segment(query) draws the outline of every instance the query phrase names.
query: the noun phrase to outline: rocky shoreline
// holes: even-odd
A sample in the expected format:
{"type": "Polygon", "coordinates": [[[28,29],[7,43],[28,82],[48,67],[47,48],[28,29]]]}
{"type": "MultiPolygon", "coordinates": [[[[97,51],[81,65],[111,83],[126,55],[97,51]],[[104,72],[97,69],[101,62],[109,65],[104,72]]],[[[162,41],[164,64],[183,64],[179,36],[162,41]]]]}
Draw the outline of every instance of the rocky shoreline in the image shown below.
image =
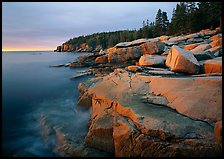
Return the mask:
{"type": "Polygon", "coordinates": [[[89,123],[89,131],[83,143],[85,147],[90,147],[105,151],[117,157],[175,157],[179,156],[196,157],[222,156],[222,38],[222,33],[219,27],[214,30],[206,29],[194,34],[184,35],[175,37],[169,36],[162,36],[152,39],[140,39],[130,42],[123,42],[116,45],[112,48],[86,56],[79,57],[78,61],[74,62],[70,62],[70,67],[90,67],[89,73],[97,76],[79,84],[78,89],[80,96],[78,103],[81,107],[90,108],[91,112],[89,123]]]}

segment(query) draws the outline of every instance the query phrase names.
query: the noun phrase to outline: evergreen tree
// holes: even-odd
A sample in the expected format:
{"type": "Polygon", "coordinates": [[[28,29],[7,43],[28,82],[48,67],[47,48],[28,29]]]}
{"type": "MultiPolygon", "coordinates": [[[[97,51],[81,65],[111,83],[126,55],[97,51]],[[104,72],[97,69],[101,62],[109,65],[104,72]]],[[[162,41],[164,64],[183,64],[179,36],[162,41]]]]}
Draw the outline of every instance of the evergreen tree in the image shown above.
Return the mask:
{"type": "Polygon", "coordinates": [[[167,13],[166,12],[162,12],[161,9],[159,9],[156,16],[154,30],[153,29],[154,33],[154,36],[160,36],[166,34],[168,25],[169,25],[169,21],[167,15],[167,13]]]}
{"type": "Polygon", "coordinates": [[[197,2],[199,3],[191,2],[179,2],[173,10],[172,18],[170,24],[167,17],[167,13],[162,11],[161,9],[158,10],[156,16],[155,21],[149,23],[148,19],[143,21],[142,26],[139,30],[126,30],[111,32],[95,33],[91,35],[75,37],[70,39],[63,44],[70,44],[75,48],[79,47],[83,43],[87,43],[91,47],[95,48],[97,45],[101,45],[105,49],[113,46],[120,42],[131,41],[142,38],[151,38],[165,34],[168,35],[176,35],[196,32],[202,30],[200,29],[205,29],[209,28],[213,29],[216,27],[221,26],[222,21],[221,20],[222,7],[221,2],[197,2]]]}
{"type": "Polygon", "coordinates": [[[162,12],[160,8],[157,12],[155,21],[154,36],[158,36],[162,34],[162,29],[163,31],[162,24],[162,12]]]}
{"type": "Polygon", "coordinates": [[[176,5],[176,8],[173,13],[172,17],[171,26],[170,31],[172,28],[172,33],[175,33],[175,35],[182,34],[186,33],[188,31],[185,29],[188,22],[187,21],[187,13],[186,4],[184,2],[180,2],[182,3],[176,5]]]}
{"type": "Polygon", "coordinates": [[[167,29],[169,24],[169,19],[168,21],[167,13],[166,12],[162,12],[162,34],[166,34],[167,33],[167,29]]]}

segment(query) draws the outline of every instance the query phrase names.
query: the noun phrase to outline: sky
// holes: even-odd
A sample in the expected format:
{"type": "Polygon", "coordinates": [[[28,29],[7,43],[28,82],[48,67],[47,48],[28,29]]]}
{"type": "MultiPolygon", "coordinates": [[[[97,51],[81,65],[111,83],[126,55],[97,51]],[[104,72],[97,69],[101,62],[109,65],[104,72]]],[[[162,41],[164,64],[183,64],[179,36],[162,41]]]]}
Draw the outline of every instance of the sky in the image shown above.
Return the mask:
{"type": "Polygon", "coordinates": [[[56,49],[56,46],[60,45],[71,38],[83,35],[87,35],[99,32],[106,32],[110,31],[139,29],[142,25],[143,20],[149,19],[150,22],[154,21],[157,12],[159,8],[163,11],[167,12],[168,18],[170,21],[172,14],[173,8],[175,8],[177,2],[2,2],[2,45],[3,51],[37,51],[52,50],[56,49]]]}

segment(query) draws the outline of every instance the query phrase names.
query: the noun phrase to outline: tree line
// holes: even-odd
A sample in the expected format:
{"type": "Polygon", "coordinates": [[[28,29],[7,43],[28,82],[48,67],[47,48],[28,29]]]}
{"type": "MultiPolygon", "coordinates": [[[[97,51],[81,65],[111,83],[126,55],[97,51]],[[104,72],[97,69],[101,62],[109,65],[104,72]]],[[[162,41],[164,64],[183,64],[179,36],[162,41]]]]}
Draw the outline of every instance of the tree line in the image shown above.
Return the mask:
{"type": "Polygon", "coordinates": [[[158,9],[155,19],[155,21],[149,23],[149,20],[144,20],[141,28],[137,30],[125,30],[110,32],[95,33],[90,35],[85,36],[81,36],[73,38],[63,44],[70,44],[75,48],[79,47],[83,43],[87,43],[90,47],[94,48],[100,45],[104,49],[112,47],[120,42],[126,42],[135,40],[141,38],[152,38],[163,35],[172,35],[176,36],[181,34],[185,34],[197,32],[203,29],[214,29],[217,27],[222,27],[222,2],[179,2],[173,10],[172,17],[170,21],[169,20],[166,12],[165,12],[160,9],[158,9]]]}

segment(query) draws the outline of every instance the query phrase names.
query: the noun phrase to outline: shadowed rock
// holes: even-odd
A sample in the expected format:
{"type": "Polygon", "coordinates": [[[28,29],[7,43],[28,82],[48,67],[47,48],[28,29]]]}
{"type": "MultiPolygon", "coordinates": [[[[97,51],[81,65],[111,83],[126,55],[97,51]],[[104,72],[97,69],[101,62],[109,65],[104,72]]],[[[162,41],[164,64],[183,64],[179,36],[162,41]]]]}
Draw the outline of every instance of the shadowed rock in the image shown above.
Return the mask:
{"type": "Polygon", "coordinates": [[[195,58],[199,61],[204,60],[211,59],[215,58],[215,56],[212,52],[208,51],[203,51],[205,52],[198,52],[193,54],[195,58]]]}

